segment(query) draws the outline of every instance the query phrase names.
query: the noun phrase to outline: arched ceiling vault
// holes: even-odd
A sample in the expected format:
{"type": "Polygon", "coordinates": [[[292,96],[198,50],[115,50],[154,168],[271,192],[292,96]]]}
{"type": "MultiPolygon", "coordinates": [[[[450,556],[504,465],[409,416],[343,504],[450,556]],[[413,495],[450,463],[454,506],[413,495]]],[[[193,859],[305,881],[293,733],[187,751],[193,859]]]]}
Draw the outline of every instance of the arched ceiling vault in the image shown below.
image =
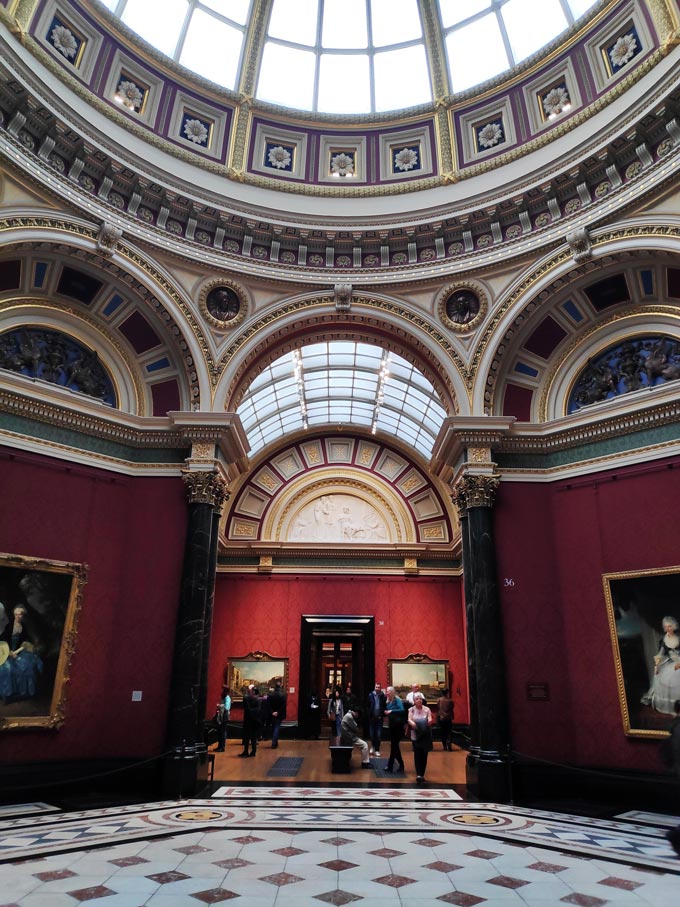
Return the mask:
{"type": "Polygon", "coordinates": [[[361,296],[353,301],[351,311],[340,314],[328,308],[331,298],[321,300],[317,297],[277,305],[270,315],[265,314],[258,321],[258,332],[254,333],[248,324],[233,338],[228,354],[220,360],[228,362],[215,393],[217,403],[228,411],[235,411],[254,377],[283,354],[304,345],[333,338],[379,344],[416,366],[433,385],[447,411],[451,414],[467,407],[466,393],[458,370],[463,366],[462,357],[444,331],[427,318],[385,299],[364,300],[361,296]]]}
{"type": "Polygon", "coordinates": [[[543,422],[564,416],[571,381],[588,360],[616,338],[624,339],[637,333],[680,333],[680,256],[677,251],[680,220],[662,225],[643,219],[616,231],[593,233],[592,247],[580,262],[575,262],[569,250],[564,248],[526,275],[497,306],[493,336],[490,328],[478,347],[479,370],[476,388],[477,405],[492,415],[514,415],[522,421],[543,422]]]}
{"type": "Polygon", "coordinates": [[[121,246],[114,255],[97,249],[99,232],[81,222],[42,215],[8,217],[0,225],[3,241],[0,263],[5,271],[2,296],[3,324],[13,324],[12,311],[17,309],[19,322],[35,320],[45,327],[52,326],[74,336],[118,364],[112,368],[127,387],[120,398],[125,410],[141,415],[164,414],[169,409],[189,409],[209,385],[198,322],[169,279],[154,268],[146,257],[131,248],[121,246]],[[75,326],[78,322],[84,327],[80,332],[75,326]],[[26,308],[32,304],[35,316],[26,308]]]}

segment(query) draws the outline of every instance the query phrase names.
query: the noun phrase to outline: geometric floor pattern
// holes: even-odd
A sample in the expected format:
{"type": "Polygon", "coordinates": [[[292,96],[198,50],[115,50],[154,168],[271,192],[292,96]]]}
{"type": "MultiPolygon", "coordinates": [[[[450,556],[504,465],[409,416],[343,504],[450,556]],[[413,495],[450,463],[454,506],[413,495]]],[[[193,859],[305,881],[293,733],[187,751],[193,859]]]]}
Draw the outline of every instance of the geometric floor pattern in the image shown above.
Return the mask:
{"type": "Polygon", "coordinates": [[[666,842],[667,823],[653,824],[653,814],[644,814],[645,824],[624,819],[602,820],[502,805],[463,802],[450,790],[241,786],[219,788],[211,799],[175,801],[57,814],[43,804],[0,812],[0,907],[69,907],[91,901],[110,907],[196,907],[239,899],[250,907],[298,907],[323,904],[402,905],[455,904],[464,907],[541,907],[566,904],[582,907],[678,904],[680,862],[666,842]]]}

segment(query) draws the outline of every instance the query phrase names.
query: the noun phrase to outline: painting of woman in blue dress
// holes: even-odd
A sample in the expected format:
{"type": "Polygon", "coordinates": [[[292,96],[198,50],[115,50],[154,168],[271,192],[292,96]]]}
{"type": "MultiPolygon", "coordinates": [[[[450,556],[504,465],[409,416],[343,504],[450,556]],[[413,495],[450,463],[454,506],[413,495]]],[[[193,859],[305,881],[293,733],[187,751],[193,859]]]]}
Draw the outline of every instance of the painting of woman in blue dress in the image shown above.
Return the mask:
{"type": "Polygon", "coordinates": [[[13,555],[0,555],[0,731],[25,726],[58,727],[63,721],[65,688],[67,681],[86,569],[79,565],[13,555]]]}

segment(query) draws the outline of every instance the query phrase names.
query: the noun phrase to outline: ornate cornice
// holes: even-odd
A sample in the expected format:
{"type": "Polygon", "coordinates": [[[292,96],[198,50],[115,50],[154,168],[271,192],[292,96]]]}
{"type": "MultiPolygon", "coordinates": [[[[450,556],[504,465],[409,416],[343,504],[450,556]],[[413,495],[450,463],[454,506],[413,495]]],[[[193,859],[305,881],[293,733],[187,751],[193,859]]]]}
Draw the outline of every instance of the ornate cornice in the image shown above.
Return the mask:
{"type": "Polygon", "coordinates": [[[136,426],[121,421],[127,416],[117,411],[107,418],[53,402],[42,401],[28,393],[24,394],[16,391],[0,388],[0,411],[82,434],[89,437],[99,438],[116,443],[137,448],[181,449],[187,444],[182,431],[171,431],[169,420],[162,418],[150,418],[137,420],[141,423],[136,426]]]}
{"type": "Polygon", "coordinates": [[[596,442],[658,428],[680,422],[680,401],[673,399],[659,404],[613,414],[608,416],[600,406],[598,413],[591,411],[581,411],[581,420],[578,424],[555,429],[553,424],[546,424],[535,431],[511,431],[499,445],[498,450],[504,453],[548,453],[591,444],[596,442]]]}

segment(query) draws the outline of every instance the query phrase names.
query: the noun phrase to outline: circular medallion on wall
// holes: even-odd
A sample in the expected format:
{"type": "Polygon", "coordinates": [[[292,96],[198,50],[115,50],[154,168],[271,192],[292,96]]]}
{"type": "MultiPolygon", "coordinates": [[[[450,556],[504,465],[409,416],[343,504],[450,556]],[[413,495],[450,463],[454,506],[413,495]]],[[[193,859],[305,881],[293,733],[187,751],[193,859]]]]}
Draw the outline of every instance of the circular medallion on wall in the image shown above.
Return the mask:
{"type": "Polygon", "coordinates": [[[446,327],[451,330],[460,333],[472,330],[478,326],[485,316],[488,308],[488,299],[486,294],[480,286],[471,282],[461,282],[454,284],[448,285],[438,293],[436,301],[436,310],[439,317],[446,327]]]}
{"type": "Polygon", "coordinates": [[[224,278],[216,278],[204,284],[200,291],[199,306],[204,317],[213,327],[223,330],[230,330],[235,326],[243,321],[248,311],[248,299],[245,289],[238,284],[224,278]]]}

